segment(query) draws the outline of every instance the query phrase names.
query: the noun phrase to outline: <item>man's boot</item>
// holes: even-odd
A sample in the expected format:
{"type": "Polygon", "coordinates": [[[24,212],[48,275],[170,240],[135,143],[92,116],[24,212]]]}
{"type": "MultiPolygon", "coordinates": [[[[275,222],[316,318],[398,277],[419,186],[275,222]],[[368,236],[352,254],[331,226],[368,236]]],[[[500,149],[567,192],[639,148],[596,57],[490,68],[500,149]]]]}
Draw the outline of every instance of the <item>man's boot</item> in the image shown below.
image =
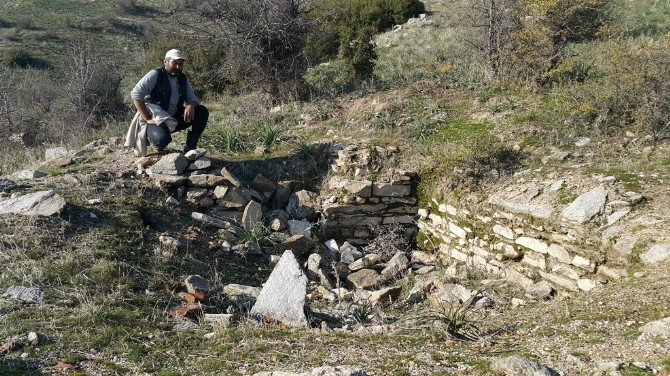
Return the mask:
{"type": "Polygon", "coordinates": [[[188,152],[188,151],[196,149],[199,137],[200,136],[190,131],[188,131],[186,137],[186,142],[184,148],[184,152],[188,152]]]}

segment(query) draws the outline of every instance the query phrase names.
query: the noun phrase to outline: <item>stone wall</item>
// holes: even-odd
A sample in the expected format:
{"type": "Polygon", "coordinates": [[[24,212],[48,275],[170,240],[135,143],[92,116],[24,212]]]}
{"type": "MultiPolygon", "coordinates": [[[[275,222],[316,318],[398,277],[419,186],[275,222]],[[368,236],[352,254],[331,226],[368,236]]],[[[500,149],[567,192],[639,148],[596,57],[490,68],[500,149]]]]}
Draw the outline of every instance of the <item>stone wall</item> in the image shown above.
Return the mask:
{"type": "Polygon", "coordinates": [[[322,206],[323,228],[327,236],[348,241],[353,244],[366,244],[375,236],[375,230],[389,226],[400,226],[408,238],[412,238],[418,233],[417,222],[418,203],[414,194],[417,177],[415,173],[401,170],[375,171],[375,153],[385,152],[385,150],[361,149],[355,146],[342,147],[338,152],[338,157],[332,167],[333,173],[321,195],[324,199],[322,206]]]}
{"type": "MultiPolygon", "coordinates": [[[[526,197],[529,191],[515,186],[516,200],[505,199],[493,194],[485,203],[468,203],[464,199],[457,203],[446,204],[433,201],[431,207],[419,210],[419,226],[425,245],[432,245],[439,249],[440,256],[444,263],[461,263],[476,267],[526,287],[543,280],[547,281],[557,289],[575,291],[590,291],[609,280],[626,276],[625,266],[608,260],[607,244],[602,243],[602,232],[618,209],[609,203],[605,206],[605,197],[598,205],[601,211],[593,214],[602,217],[601,227],[597,221],[586,223],[580,220],[567,220],[565,216],[572,215],[567,208],[558,214],[555,205],[551,205],[549,200],[538,200],[539,194],[535,192],[526,197]]],[[[614,196],[612,192],[603,191],[603,197],[614,196]]],[[[617,203],[621,204],[622,200],[612,200],[617,203]]]]}

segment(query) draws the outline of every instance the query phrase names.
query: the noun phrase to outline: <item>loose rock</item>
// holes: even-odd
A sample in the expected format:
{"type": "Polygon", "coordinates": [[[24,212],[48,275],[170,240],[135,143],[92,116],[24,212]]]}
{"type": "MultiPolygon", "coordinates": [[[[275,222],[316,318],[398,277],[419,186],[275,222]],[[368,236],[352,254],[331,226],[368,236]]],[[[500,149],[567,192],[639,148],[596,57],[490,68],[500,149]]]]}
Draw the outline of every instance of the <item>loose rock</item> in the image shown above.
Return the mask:
{"type": "Polygon", "coordinates": [[[264,319],[269,317],[286,325],[297,327],[307,327],[308,323],[305,314],[305,301],[307,278],[295,257],[291,251],[289,249],[283,253],[282,257],[266,282],[250,312],[251,315],[264,319]]]}
{"type": "Polygon", "coordinates": [[[13,299],[18,300],[24,303],[35,304],[41,304],[43,300],[43,293],[39,289],[21,286],[13,286],[8,288],[2,297],[8,299],[13,299]]]}

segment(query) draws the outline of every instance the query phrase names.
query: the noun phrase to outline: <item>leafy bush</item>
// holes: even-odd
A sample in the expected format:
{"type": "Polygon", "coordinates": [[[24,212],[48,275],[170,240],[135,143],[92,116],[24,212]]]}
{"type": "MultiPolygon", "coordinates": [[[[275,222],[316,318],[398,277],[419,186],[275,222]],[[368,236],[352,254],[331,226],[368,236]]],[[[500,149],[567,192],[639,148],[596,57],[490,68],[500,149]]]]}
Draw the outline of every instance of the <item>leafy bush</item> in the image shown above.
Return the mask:
{"type": "Polygon", "coordinates": [[[337,55],[349,62],[353,69],[357,78],[364,79],[371,77],[375,61],[377,57],[374,47],[370,42],[374,34],[389,29],[396,24],[402,23],[425,10],[424,4],[417,0],[348,0],[344,2],[331,0],[322,3],[315,15],[320,25],[308,36],[305,48],[305,53],[308,59],[313,65],[332,59],[337,55]]]}
{"type": "Polygon", "coordinates": [[[377,56],[372,38],[375,32],[372,27],[363,27],[356,30],[349,30],[343,33],[340,51],[340,56],[348,61],[353,68],[356,78],[360,80],[365,80],[372,77],[377,56]]]}
{"type": "Polygon", "coordinates": [[[566,55],[566,50],[570,44],[586,42],[598,38],[612,16],[612,3],[606,0],[558,0],[552,1],[517,2],[512,1],[502,6],[493,7],[494,1],[488,1],[490,6],[475,7],[474,16],[480,36],[479,42],[483,60],[490,64],[494,73],[499,76],[543,82],[543,75],[555,68],[566,55]]]}

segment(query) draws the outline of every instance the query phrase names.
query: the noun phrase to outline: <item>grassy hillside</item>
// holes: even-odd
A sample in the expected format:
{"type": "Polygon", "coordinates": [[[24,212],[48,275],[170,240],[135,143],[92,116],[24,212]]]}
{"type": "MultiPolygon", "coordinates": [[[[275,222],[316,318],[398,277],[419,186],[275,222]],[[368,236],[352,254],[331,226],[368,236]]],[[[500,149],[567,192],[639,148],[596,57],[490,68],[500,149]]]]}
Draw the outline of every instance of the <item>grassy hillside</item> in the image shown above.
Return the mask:
{"type": "Polygon", "coordinates": [[[156,26],[159,18],[168,16],[171,9],[162,2],[154,1],[111,0],[94,2],[81,0],[63,1],[39,1],[22,0],[4,3],[1,7],[2,13],[0,20],[0,47],[4,51],[19,49],[26,50],[32,57],[48,66],[56,68],[70,62],[68,43],[83,42],[98,46],[102,54],[109,54],[126,60],[142,52],[141,38],[156,26]]]}

